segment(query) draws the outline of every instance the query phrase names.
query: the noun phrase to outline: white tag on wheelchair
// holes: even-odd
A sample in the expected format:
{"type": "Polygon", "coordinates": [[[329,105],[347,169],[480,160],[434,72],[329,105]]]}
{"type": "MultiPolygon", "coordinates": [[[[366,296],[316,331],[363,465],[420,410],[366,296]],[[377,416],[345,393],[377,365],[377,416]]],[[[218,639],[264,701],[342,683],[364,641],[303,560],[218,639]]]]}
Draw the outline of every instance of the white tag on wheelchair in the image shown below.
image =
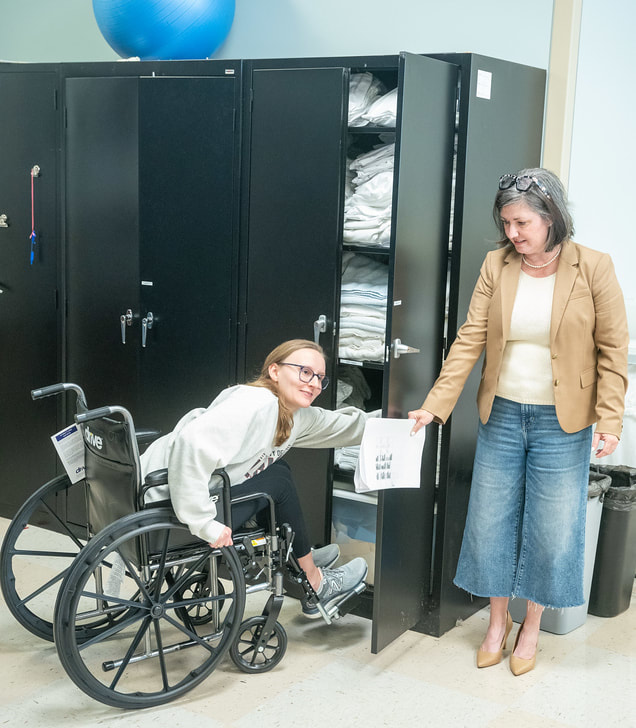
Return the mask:
{"type": "Polygon", "coordinates": [[[125,563],[118,552],[114,552],[111,558],[111,568],[108,577],[104,593],[107,598],[119,598],[121,587],[122,586],[126,570],[125,563]]]}
{"type": "Polygon", "coordinates": [[[72,484],[84,478],[85,467],[84,444],[82,434],[77,425],[74,424],[50,437],[60,459],[72,484]]]}
{"type": "Polygon", "coordinates": [[[414,421],[405,419],[369,418],[366,423],[354,478],[355,491],[361,493],[383,489],[398,488],[420,488],[420,476],[422,452],[425,440],[425,428],[421,429],[415,436],[410,436],[414,421]]]}

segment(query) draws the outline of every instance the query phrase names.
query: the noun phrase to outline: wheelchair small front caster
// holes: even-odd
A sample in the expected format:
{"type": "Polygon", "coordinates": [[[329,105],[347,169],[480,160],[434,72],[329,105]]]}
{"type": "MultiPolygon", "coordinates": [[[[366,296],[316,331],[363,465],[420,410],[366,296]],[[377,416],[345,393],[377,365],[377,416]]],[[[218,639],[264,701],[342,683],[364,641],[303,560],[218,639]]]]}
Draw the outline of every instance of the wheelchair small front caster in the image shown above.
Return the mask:
{"type": "Polygon", "coordinates": [[[263,614],[246,619],[241,625],[238,636],[231,646],[229,651],[232,660],[239,669],[247,673],[264,672],[272,669],[280,662],[285,653],[287,645],[287,634],[280,622],[275,622],[273,630],[266,642],[260,645],[262,631],[267,619],[263,614]]]}

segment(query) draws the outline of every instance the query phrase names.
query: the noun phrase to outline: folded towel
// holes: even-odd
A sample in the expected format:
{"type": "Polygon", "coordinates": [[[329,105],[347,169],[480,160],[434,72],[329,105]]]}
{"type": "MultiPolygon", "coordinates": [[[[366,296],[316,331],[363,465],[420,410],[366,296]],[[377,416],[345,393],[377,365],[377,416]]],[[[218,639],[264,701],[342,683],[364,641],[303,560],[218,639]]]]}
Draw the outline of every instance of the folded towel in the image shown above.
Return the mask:
{"type": "Polygon", "coordinates": [[[364,119],[362,115],[370,108],[370,106],[384,94],[385,88],[380,80],[367,71],[362,73],[351,74],[350,80],[348,116],[349,125],[354,126],[361,126],[368,125],[368,120],[364,119]]]}
{"type": "Polygon", "coordinates": [[[356,361],[384,361],[384,337],[380,338],[364,338],[352,335],[339,338],[339,356],[343,359],[348,359],[356,361]]]}
{"type": "Polygon", "coordinates": [[[395,126],[397,114],[397,89],[393,89],[373,102],[362,114],[362,119],[373,125],[384,126],[395,126]]]}

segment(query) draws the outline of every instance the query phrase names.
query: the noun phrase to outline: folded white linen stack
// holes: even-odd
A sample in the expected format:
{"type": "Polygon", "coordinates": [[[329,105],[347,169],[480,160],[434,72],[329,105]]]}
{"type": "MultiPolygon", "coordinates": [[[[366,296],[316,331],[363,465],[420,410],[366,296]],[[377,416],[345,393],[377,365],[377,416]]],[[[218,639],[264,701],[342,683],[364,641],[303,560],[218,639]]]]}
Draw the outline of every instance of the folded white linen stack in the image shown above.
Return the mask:
{"type": "Polygon", "coordinates": [[[350,126],[364,126],[369,124],[368,120],[362,117],[367,112],[376,100],[379,100],[385,89],[380,80],[376,78],[369,72],[364,72],[351,75],[349,93],[348,122],[350,126]]]}
{"type": "Polygon", "coordinates": [[[341,469],[347,471],[355,471],[359,455],[360,446],[348,446],[350,447],[336,448],[334,451],[334,464],[341,469]]]}
{"type": "Polygon", "coordinates": [[[395,127],[397,115],[397,88],[383,95],[372,103],[362,115],[362,119],[372,126],[395,127]]]}
{"type": "Polygon", "coordinates": [[[343,255],[343,265],[339,335],[339,358],[357,361],[384,361],[388,277],[386,265],[369,257],[345,251],[343,255]]]}
{"type": "Polygon", "coordinates": [[[395,143],[381,145],[358,157],[349,164],[349,168],[355,175],[346,191],[353,190],[353,194],[346,194],[344,217],[343,241],[349,244],[372,245],[383,247],[389,247],[390,242],[395,143]]]}

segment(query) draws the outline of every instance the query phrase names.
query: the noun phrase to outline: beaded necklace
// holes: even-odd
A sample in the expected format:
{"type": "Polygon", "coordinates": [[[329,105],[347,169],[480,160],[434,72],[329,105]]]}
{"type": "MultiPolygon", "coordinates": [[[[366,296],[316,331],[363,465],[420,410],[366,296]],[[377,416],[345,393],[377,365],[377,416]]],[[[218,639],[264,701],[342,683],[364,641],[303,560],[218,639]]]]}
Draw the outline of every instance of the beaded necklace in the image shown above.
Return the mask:
{"type": "Polygon", "coordinates": [[[550,265],[559,256],[562,249],[562,245],[557,252],[550,260],[543,264],[539,265],[534,265],[527,262],[526,258],[522,254],[522,262],[527,266],[533,269],[541,269],[546,267],[550,265]]]}

